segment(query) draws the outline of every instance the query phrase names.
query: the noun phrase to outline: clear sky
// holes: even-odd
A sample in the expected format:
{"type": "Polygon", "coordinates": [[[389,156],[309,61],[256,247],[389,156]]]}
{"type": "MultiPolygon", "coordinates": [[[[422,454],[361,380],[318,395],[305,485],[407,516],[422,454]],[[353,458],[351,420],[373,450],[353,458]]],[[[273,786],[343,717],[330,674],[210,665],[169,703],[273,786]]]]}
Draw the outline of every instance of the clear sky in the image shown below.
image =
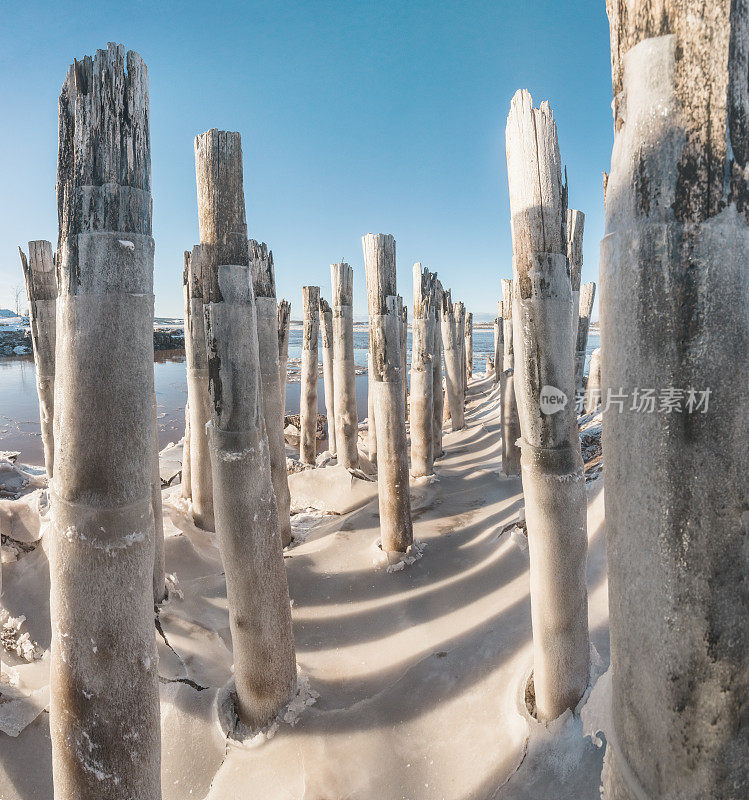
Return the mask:
{"type": "Polygon", "coordinates": [[[32,239],[57,239],[55,184],[57,145],[57,98],[69,64],[114,40],[140,53],[149,67],[150,87],[156,314],[182,316],[182,253],[198,240],[193,137],[212,126],[242,134],[248,233],[274,250],[278,295],[292,301],[292,318],[300,317],[302,284],[320,284],[322,295],[330,298],[330,262],[346,259],[355,269],[355,313],[366,313],[361,236],[367,232],[393,233],[397,241],[398,289],[410,305],[413,261],[422,261],[476,314],[495,312],[500,278],[512,276],[504,129],[511,98],[517,88],[529,88],[535,103],[549,99],[557,122],[562,160],[567,165],[570,205],[586,213],[583,281],[598,280],[598,252],[603,229],[602,172],[609,168],[612,138],[609,42],[604,0],[505,2],[498,0],[435,0],[210,2],[137,0],[88,2],[4,0],[0,9],[0,187],[0,307],[11,307],[13,288],[23,281],[16,247],[32,239]]]}

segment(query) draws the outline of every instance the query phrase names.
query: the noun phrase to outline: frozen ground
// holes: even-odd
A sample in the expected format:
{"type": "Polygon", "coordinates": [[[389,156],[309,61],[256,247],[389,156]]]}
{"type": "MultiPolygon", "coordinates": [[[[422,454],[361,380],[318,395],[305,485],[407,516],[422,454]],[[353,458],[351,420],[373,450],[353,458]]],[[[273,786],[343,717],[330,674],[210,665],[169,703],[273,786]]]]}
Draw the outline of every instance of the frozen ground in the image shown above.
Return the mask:
{"type": "MultiPolygon", "coordinates": [[[[193,527],[175,486],[164,491],[167,570],[171,576],[170,598],[158,615],[164,800],[303,798],[307,800],[453,798],[457,800],[597,800],[605,737],[596,735],[605,726],[608,674],[599,679],[581,713],[568,715],[546,728],[529,717],[522,699],[532,664],[527,542],[522,529],[521,481],[501,475],[498,400],[490,381],[479,379],[471,386],[466,430],[444,435],[445,456],[437,462],[435,482],[414,481],[411,492],[415,537],[424,545],[421,556],[401,570],[388,570],[377,555],[378,515],[372,484],[330,466],[301,472],[291,478],[295,507],[325,506],[326,499],[353,498],[333,515],[311,510],[293,517],[298,539],[286,552],[299,669],[310,691],[272,732],[242,744],[227,740],[217,720],[217,695],[231,678],[232,658],[222,568],[213,538],[193,527]]],[[[43,537],[34,549],[38,474],[16,499],[1,500],[0,524],[14,535],[3,549],[3,601],[6,624],[0,731],[0,798],[6,800],[52,800],[48,703],[49,573],[43,537]],[[27,633],[25,655],[12,648],[27,633]]],[[[596,660],[592,684],[608,663],[608,622],[603,517],[603,478],[589,481],[589,619],[596,660]]],[[[8,467],[8,482],[17,487],[18,475],[8,467]]]]}

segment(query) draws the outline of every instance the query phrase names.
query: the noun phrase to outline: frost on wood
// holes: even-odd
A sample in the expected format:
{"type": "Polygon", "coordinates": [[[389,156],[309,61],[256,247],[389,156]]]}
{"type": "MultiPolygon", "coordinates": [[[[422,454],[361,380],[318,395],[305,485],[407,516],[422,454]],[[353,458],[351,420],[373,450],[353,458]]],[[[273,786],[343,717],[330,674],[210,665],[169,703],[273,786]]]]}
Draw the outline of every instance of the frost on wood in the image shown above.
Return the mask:
{"type": "Polygon", "coordinates": [[[356,402],[356,393],[353,330],[353,269],[349,264],[341,262],[331,265],[333,343],[333,380],[336,444],[338,463],[348,469],[356,469],[359,465],[358,446],[358,416],[356,402]]]}
{"type": "Polygon", "coordinates": [[[54,445],[53,427],[54,411],[55,350],[57,280],[52,247],[49,241],[40,240],[28,242],[29,257],[19,248],[29,304],[30,321],[40,413],[41,430],[47,475],[51,479],[53,475],[54,445]]]}
{"type": "Polygon", "coordinates": [[[71,66],[59,101],[58,207],[59,229],[57,264],[59,279],[56,342],[54,475],[52,503],[50,614],[52,622],[50,723],[55,797],[64,800],[134,797],[160,799],[160,748],[157,660],[153,624],[154,526],[151,489],[153,454],[153,244],[151,222],[148,82],[146,66],[138,55],[114,44],[71,66]],[[128,431],[128,447],[122,448],[122,431],[128,431]]]}
{"type": "Polygon", "coordinates": [[[234,658],[237,715],[250,728],[263,727],[288,700],[295,688],[296,669],[287,580],[283,560],[277,505],[271,477],[271,459],[263,409],[262,381],[255,302],[244,221],[244,202],[241,174],[241,141],[238,134],[211,131],[196,138],[196,161],[201,234],[212,240],[210,274],[205,276],[212,289],[206,300],[205,323],[210,382],[211,414],[210,434],[216,528],[225,575],[234,658]]]}
{"type": "Polygon", "coordinates": [[[283,547],[291,543],[290,498],[286,468],[285,443],[283,429],[283,409],[280,379],[280,362],[278,340],[278,308],[276,302],[276,294],[273,255],[266,244],[250,239],[248,243],[249,259],[255,298],[260,369],[262,380],[263,411],[270,455],[272,481],[277,504],[279,528],[283,547]]]}
{"type": "Polygon", "coordinates": [[[307,464],[314,464],[316,455],[317,410],[318,402],[318,368],[319,302],[320,290],[318,286],[303,286],[302,290],[303,296],[303,328],[300,401],[300,462],[307,464]]]}
{"type": "Polygon", "coordinates": [[[435,313],[433,307],[435,276],[418,262],[413,266],[414,312],[412,328],[411,388],[410,399],[411,405],[410,424],[411,446],[411,471],[414,478],[433,474],[434,447],[433,424],[433,391],[434,387],[433,374],[435,313]]]}
{"type": "Polygon", "coordinates": [[[319,303],[320,328],[321,334],[324,390],[324,396],[327,420],[328,450],[332,455],[336,455],[337,449],[336,441],[333,378],[333,313],[329,303],[321,297],[319,303]]]}
{"type": "Polygon", "coordinates": [[[749,250],[747,161],[749,157],[749,35],[746,3],[705,3],[684,0],[673,4],[609,2],[615,135],[605,201],[606,225],[601,250],[601,385],[631,394],[637,388],[711,390],[706,413],[643,413],[629,404],[604,412],[603,439],[606,468],[606,523],[612,634],[612,694],[615,746],[606,760],[604,783],[607,798],[739,798],[749,784],[749,748],[742,723],[747,693],[746,511],[741,512],[748,470],[746,397],[749,339],[746,291],[749,250]]]}
{"type": "Polygon", "coordinates": [[[372,387],[376,425],[378,472],[378,488],[381,535],[384,550],[404,552],[413,539],[410,505],[407,442],[405,424],[405,401],[403,385],[404,378],[401,353],[403,329],[397,301],[396,279],[395,241],[391,234],[366,234],[362,240],[366,273],[370,328],[370,346],[372,369],[368,377],[372,387]]]}
{"type": "Polygon", "coordinates": [[[587,539],[585,482],[575,422],[574,387],[574,361],[568,332],[572,330],[572,291],[567,254],[566,221],[566,188],[563,184],[556,128],[548,102],[535,109],[528,92],[518,91],[513,99],[507,123],[506,140],[513,248],[513,293],[512,302],[515,393],[522,435],[521,460],[530,560],[530,577],[536,705],[539,719],[551,720],[577,705],[587,686],[589,666],[586,574],[587,539]],[[546,406],[543,395],[551,388],[566,399],[561,408],[546,406]]]}

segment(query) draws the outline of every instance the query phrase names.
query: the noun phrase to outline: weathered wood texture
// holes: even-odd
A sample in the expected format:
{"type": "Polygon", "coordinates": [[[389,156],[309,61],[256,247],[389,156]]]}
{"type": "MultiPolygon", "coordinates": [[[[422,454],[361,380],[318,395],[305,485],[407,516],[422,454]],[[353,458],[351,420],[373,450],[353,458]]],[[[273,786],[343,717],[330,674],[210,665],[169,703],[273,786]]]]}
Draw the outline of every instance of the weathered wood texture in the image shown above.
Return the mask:
{"type": "Polygon", "coordinates": [[[466,391],[466,380],[467,370],[466,366],[465,331],[466,315],[464,302],[456,301],[453,306],[456,330],[456,345],[459,352],[459,393],[460,397],[459,401],[462,408],[465,409],[466,391]]]}
{"type": "Polygon", "coordinates": [[[470,380],[473,375],[473,316],[470,312],[466,313],[465,322],[464,344],[466,368],[466,381],[470,380]]]}
{"type": "Polygon", "coordinates": [[[529,92],[519,90],[513,99],[506,129],[506,141],[513,249],[513,315],[514,381],[522,438],[521,459],[530,563],[530,579],[536,708],[540,720],[551,720],[576,707],[589,682],[589,648],[586,573],[587,544],[585,479],[575,423],[574,364],[568,332],[572,330],[572,291],[567,254],[566,219],[566,189],[563,183],[556,127],[548,102],[535,109],[529,92]]]}
{"type": "Polygon", "coordinates": [[[446,392],[450,415],[451,425],[453,432],[464,427],[464,408],[461,397],[462,379],[461,375],[462,367],[461,352],[458,335],[458,327],[455,317],[455,310],[456,304],[452,302],[450,290],[443,290],[442,303],[441,326],[445,373],[446,392]]]}
{"type": "Polygon", "coordinates": [[[581,287],[579,298],[578,320],[575,351],[575,387],[576,393],[582,392],[589,326],[595,294],[596,286],[595,282],[588,282],[581,287]]]}
{"type": "Polygon", "coordinates": [[[118,800],[123,797],[157,800],[161,797],[158,675],[153,616],[154,527],[152,502],[153,426],[153,244],[151,224],[148,80],[146,65],[136,53],[112,44],[70,67],[59,101],[58,204],[59,236],[57,262],[59,291],[56,336],[54,479],[51,490],[50,573],[50,612],[52,623],[50,708],[54,793],[58,800],[118,800]],[[123,447],[122,431],[127,431],[127,447],[123,447]]]}
{"type": "Polygon", "coordinates": [[[376,424],[381,545],[384,552],[403,552],[412,544],[413,536],[410,507],[407,441],[405,423],[404,379],[401,350],[402,344],[402,319],[398,310],[396,279],[395,240],[391,234],[366,234],[362,240],[366,273],[370,328],[372,369],[369,380],[374,389],[373,396],[376,424]]]}
{"type": "Polygon", "coordinates": [[[266,244],[250,239],[248,243],[249,260],[255,298],[258,346],[265,425],[270,453],[271,474],[277,506],[279,530],[283,546],[290,544],[292,538],[290,518],[290,494],[287,475],[280,374],[280,364],[278,340],[278,322],[273,255],[266,244]]]}
{"type": "Polygon", "coordinates": [[[591,355],[590,365],[586,390],[585,409],[585,413],[590,413],[598,409],[601,405],[602,396],[601,393],[601,348],[596,348],[591,355]]]}
{"type": "Polygon", "coordinates": [[[283,298],[278,304],[278,339],[279,361],[280,390],[281,394],[281,415],[282,425],[285,419],[286,391],[288,368],[288,357],[289,347],[290,325],[291,304],[283,298]]]}
{"type": "Polygon", "coordinates": [[[412,325],[411,387],[410,400],[411,404],[410,425],[411,449],[411,473],[416,477],[431,475],[433,471],[434,449],[433,424],[433,392],[434,324],[435,316],[433,306],[435,276],[418,262],[413,267],[414,311],[412,325]]]}
{"type": "Polygon", "coordinates": [[[338,463],[349,469],[358,468],[359,464],[358,445],[358,416],[356,398],[353,327],[353,268],[349,265],[342,262],[331,265],[333,343],[333,376],[336,444],[338,463]]]}
{"type": "Polygon", "coordinates": [[[441,325],[443,288],[434,272],[432,307],[434,315],[432,360],[433,382],[432,396],[433,400],[433,458],[437,459],[443,455],[442,432],[444,405],[443,375],[442,364],[442,334],[441,325]]]}
{"type": "Polygon", "coordinates": [[[585,215],[580,210],[568,209],[566,220],[567,254],[569,265],[573,304],[572,325],[572,335],[573,349],[577,345],[579,310],[581,276],[583,260],[583,240],[585,215]]]}
{"type": "Polygon", "coordinates": [[[161,604],[166,598],[165,563],[162,491],[159,452],[157,402],[154,387],[153,398],[152,429],[153,453],[151,471],[151,489],[154,526],[154,556],[153,579],[153,598],[155,606],[161,604]]]}
{"type": "Polygon", "coordinates": [[[746,392],[749,381],[749,302],[747,295],[749,191],[749,18],[746,2],[610,2],[606,3],[610,20],[615,135],[605,201],[606,225],[601,250],[601,347],[603,388],[628,394],[622,409],[615,404],[604,412],[603,441],[606,466],[606,523],[611,632],[613,730],[605,736],[613,743],[604,774],[605,796],[611,800],[720,797],[735,800],[749,793],[749,743],[745,720],[749,687],[747,660],[746,474],[749,437],[746,392]],[[655,388],[656,412],[648,414],[633,394],[655,388]],[[682,413],[662,411],[661,398],[671,396],[682,413]]]}
{"type": "MultiPolygon", "coordinates": [[[[283,560],[277,505],[271,474],[271,458],[263,408],[263,393],[255,301],[244,220],[244,203],[240,135],[210,130],[196,138],[195,154],[201,234],[212,239],[208,251],[212,261],[203,281],[210,289],[205,311],[205,330],[208,359],[211,415],[210,436],[216,531],[224,567],[234,658],[235,710],[240,720],[253,729],[267,724],[289,699],[296,685],[296,669],[287,580],[283,560]]],[[[267,275],[269,264],[256,267],[267,275]]]]}
{"type": "Polygon", "coordinates": [[[320,297],[319,307],[322,352],[324,397],[327,417],[328,451],[333,455],[337,455],[337,449],[335,423],[335,407],[333,381],[333,313],[329,303],[320,297]]]}
{"type": "Polygon", "coordinates": [[[49,479],[53,478],[54,455],[54,400],[57,280],[52,246],[49,241],[41,240],[28,242],[29,257],[19,248],[29,304],[30,323],[36,375],[36,382],[40,413],[41,433],[44,451],[46,473],[49,479]]]}
{"type": "Polygon", "coordinates": [[[503,369],[504,349],[504,334],[502,301],[500,300],[497,305],[498,309],[498,315],[495,319],[494,324],[494,379],[495,385],[499,383],[503,369]]]}
{"type": "Polygon", "coordinates": [[[521,434],[514,384],[513,312],[512,295],[513,279],[501,279],[503,299],[501,303],[502,311],[502,337],[503,349],[500,382],[502,429],[502,462],[505,475],[510,476],[520,475],[521,471],[520,463],[521,449],[516,443],[521,434]]]}
{"type": "Polygon", "coordinates": [[[316,444],[319,364],[318,357],[319,315],[319,286],[304,286],[302,290],[303,294],[303,333],[301,367],[300,412],[300,459],[303,463],[314,464],[316,457],[316,444]]]}
{"type": "Polygon", "coordinates": [[[191,251],[185,251],[183,278],[189,310],[185,323],[185,343],[190,440],[188,450],[190,465],[188,474],[190,482],[191,510],[194,522],[199,528],[209,531],[215,531],[213,487],[208,426],[211,416],[210,411],[208,362],[205,337],[204,300],[207,294],[205,287],[209,267],[202,245],[195,245],[191,251]]]}

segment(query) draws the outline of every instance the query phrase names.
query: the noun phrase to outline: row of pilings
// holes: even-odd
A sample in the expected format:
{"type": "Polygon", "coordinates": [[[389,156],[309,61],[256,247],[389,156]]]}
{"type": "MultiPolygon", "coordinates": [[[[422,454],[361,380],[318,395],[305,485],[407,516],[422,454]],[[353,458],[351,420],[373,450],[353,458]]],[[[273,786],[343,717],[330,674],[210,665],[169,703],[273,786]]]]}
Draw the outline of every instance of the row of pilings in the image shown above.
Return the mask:
{"type": "MultiPolygon", "coordinates": [[[[747,699],[745,509],[749,329],[747,299],[747,40],[746,12],[720,2],[695,26],[690,3],[634,16],[610,3],[616,141],[606,188],[606,235],[602,246],[601,349],[590,368],[588,408],[605,389],[631,393],[669,381],[677,390],[707,391],[712,403],[699,414],[649,414],[627,404],[603,410],[612,649],[613,722],[608,732],[604,790],[606,798],[743,798],[749,779],[749,755],[741,714],[747,699]]],[[[140,56],[112,45],[71,66],[60,97],[58,180],[59,246],[34,241],[22,257],[29,295],[46,464],[50,482],[51,734],[56,798],[160,798],[159,700],[153,609],[165,596],[152,351],[153,298],[148,77],[140,56]]],[[[237,717],[251,729],[267,724],[296,691],[296,663],[282,547],[291,540],[283,426],[290,307],[277,303],[272,252],[246,235],[240,135],[213,129],[195,139],[200,242],[185,255],[185,330],[188,389],[183,485],[197,526],[216,532],[225,569],[235,663],[232,696],[237,717]]],[[[575,707],[588,689],[589,661],[586,585],[586,499],[573,399],[580,390],[594,285],[580,285],[584,215],[569,209],[552,109],[520,91],[513,100],[506,130],[514,277],[503,282],[495,329],[494,373],[501,398],[503,465],[506,475],[522,474],[529,548],[536,714],[546,722],[575,707]]],[[[367,461],[378,470],[382,550],[401,554],[413,543],[406,422],[411,426],[410,474],[429,475],[442,451],[443,418],[457,431],[465,425],[465,395],[471,367],[470,316],[427,268],[415,264],[411,388],[405,379],[407,314],[396,287],[395,240],[388,234],[366,234],[363,243],[370,325],[367,461]]],[[[353,367],[353,272],[347,263],[331,267],[332,304],[320,299],[319,287],[304,287],[300,457],[314,463],[320,326],[331,447],[344,467],[360,465],[353,367]]]]}

